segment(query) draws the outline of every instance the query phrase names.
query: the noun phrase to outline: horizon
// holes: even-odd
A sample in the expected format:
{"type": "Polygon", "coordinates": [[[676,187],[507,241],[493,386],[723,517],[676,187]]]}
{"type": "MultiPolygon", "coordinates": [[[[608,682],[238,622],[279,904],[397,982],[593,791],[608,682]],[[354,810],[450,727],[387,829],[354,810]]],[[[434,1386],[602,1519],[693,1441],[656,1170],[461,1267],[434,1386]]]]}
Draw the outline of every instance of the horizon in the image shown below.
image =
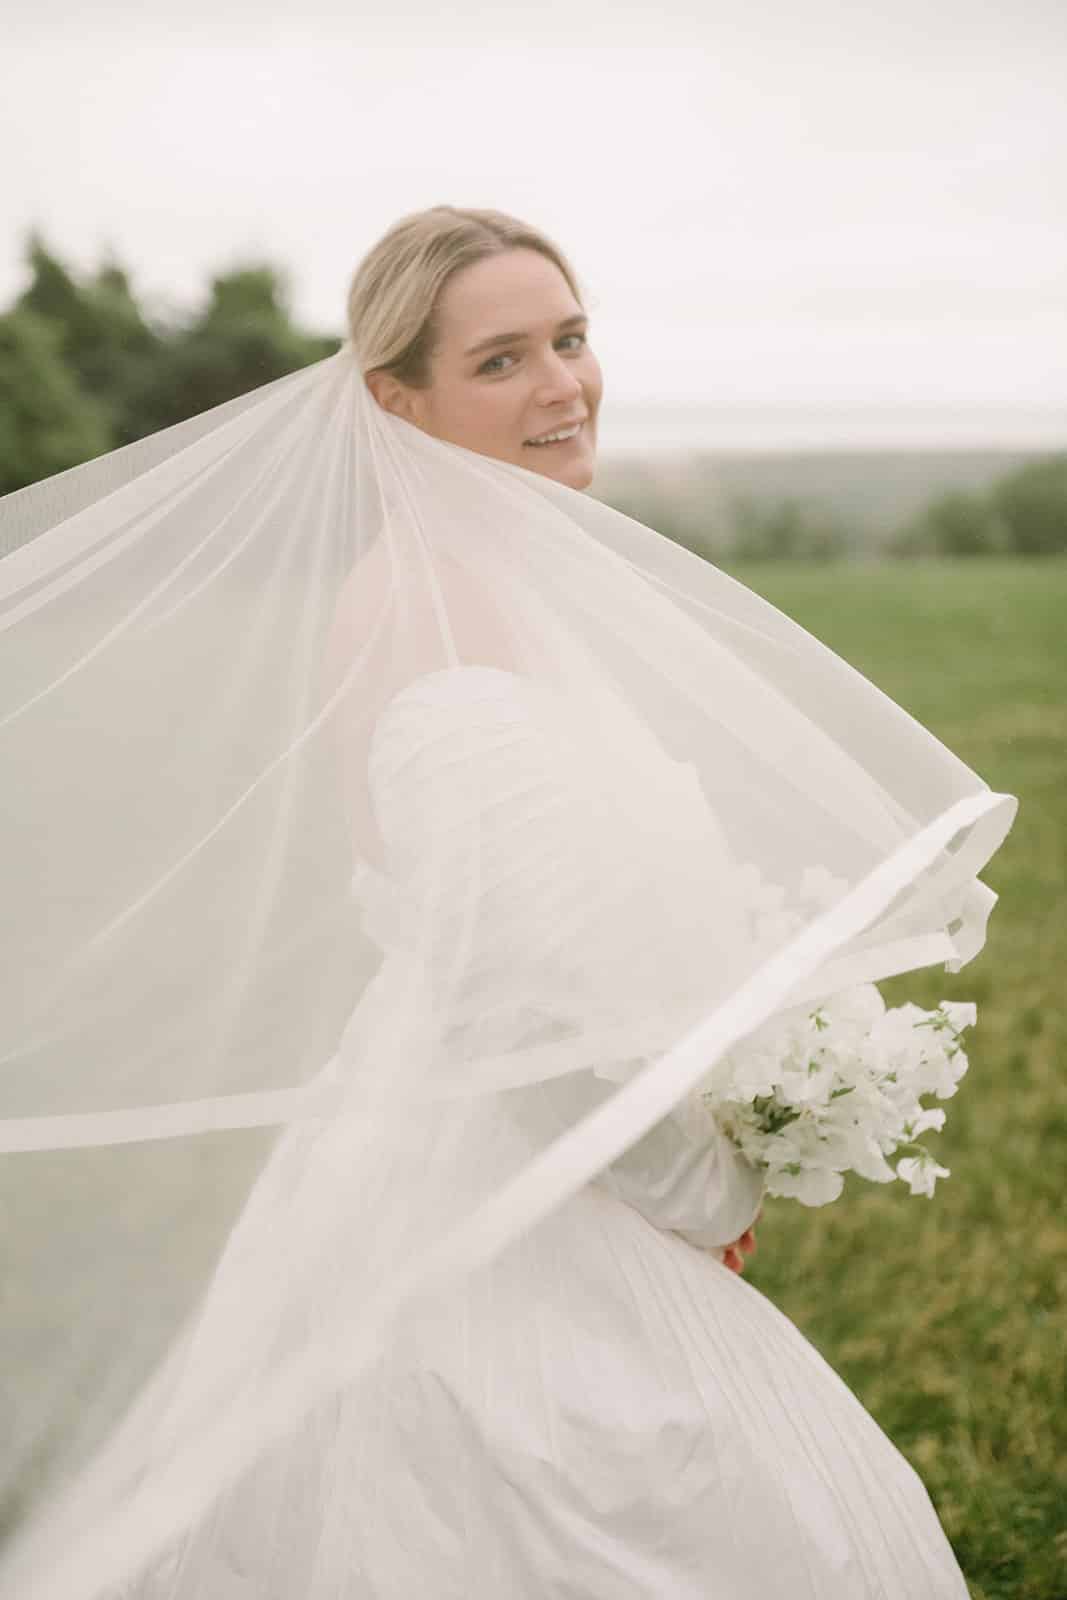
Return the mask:
{"type": "Polygon", "coordinates": [[[897,406],[846,407],[826,405],[793,406],[727,405],[627,399],[610,406],[606,398],[599,417],[598,446],[602,455],[717,454],[780,454],[1053,453],[1067,451],[1067,407],[952,407],[913,409],[897,406]]]}

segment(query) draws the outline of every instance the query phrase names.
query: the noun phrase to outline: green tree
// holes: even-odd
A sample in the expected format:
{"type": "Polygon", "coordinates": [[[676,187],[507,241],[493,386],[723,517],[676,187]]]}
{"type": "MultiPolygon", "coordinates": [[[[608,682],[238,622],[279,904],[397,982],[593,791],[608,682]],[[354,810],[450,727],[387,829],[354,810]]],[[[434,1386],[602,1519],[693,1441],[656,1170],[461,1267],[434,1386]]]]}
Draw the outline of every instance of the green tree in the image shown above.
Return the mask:
{"type": "Polygon", "coordinates": [[[135,396],[135,416],[129,421],[139,437],[190,417],[292,372],[337,351],[338,339],[301,332],[290,319],[286,281],[281,273],[269,265],[251,265],[214,277],[206,306],[185,328],[175,331],[135,396]]]}
{"type": "Polygon", "coordinates": [[[85,390],[64,358],[62,330],[50,320],[24,307],[0,315],[0,493],[5,494],[111,449],[112,436],[109,409],[85,390]]]}
{"type": "Polygon", "coordinates": [[[734,532],[728,553],[730,560],[832,560],[849,554],[849,536],[844,526],[823,509],[814,509],[793,497],[782,500],[769,507],[761,506],[745,495],[736,499],[733,506],[734,532]]]}
{"type": "Polygon", "coordinates": [[[1019,554],[1046,555],[1067,552],[1067,451],[1047,456],[1019,468],[1000,480],[994,487],[990,496],[992,507],[1004,523],[1009,547],[1019,554]]]}
{"type": "Polygon", "coordinates": [[[895,557],[934,556],[963,556],[989,554],[1004,550],[1008,540],[1007,529],[988,497],[964,491],[951,491],[939,496],[901,529],[887,544],[887,553],[895,557]]]}
{"type": "Polygon", "coordinates": [[[291,319],[285,275],[271,265],[252,263],[214,277],[205,305],[190,317],[148,317],[141,309],[122,264],[108,258],[94,273],[77,278],[34,231],[26,244],[29,283],[8,314],[0,378],[0,478],[6,492],[196,414],[336,352],[340,340],[300,330],[291,319]]]}
{"type": "Polygon", "coordinates": [[[148,325],[134,297],[126,273],[116,261],[109,260],[85,283],[78,282],[35,232],[28,242],[27,261],[31,275],[30,284],[17,300],[16,309],[30,311],[47,320],[58,332],[62,358],[80,384],[110,419],[111,446],[122,445],[141,435],[136,421],[136,395],[164,351],[163,332],[148,325]]]}

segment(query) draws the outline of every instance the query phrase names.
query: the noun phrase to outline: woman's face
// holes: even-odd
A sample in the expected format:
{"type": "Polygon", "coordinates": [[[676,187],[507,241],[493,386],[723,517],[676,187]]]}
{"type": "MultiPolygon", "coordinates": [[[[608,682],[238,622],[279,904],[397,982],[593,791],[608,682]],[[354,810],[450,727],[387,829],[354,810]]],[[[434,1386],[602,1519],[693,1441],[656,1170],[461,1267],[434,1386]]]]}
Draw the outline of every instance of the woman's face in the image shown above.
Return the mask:
{"type": "Polygon", "coordinates": [[[602,376],[599,364],[586,340],[587,319],[558,268],[536,250],[518,248],[484,259],[452,275],[437,302],[439,342],[432,361],[430,389],[415,391],[385,372],[370,373],[366,382],[380,404],[433,435],[488,456],[524,466],[579,490],[593,481],[602,376]],[[560,442],[533,445],[530,441],[561,429],[574,435],[560,442]]]}

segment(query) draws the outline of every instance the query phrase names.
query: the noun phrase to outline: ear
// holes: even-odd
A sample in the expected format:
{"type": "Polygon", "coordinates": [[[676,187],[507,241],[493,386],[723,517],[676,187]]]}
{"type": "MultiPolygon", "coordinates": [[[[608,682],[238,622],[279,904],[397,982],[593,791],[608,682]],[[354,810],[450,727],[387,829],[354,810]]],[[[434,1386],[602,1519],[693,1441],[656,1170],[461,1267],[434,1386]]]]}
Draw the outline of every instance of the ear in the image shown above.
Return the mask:
{"type": "Polygon", "coordinates": [[[368,388],[380,407],[418,426],[417,399],[416,393],[385,370],[376,370],[367,374],[365,380],[368,388]]]}

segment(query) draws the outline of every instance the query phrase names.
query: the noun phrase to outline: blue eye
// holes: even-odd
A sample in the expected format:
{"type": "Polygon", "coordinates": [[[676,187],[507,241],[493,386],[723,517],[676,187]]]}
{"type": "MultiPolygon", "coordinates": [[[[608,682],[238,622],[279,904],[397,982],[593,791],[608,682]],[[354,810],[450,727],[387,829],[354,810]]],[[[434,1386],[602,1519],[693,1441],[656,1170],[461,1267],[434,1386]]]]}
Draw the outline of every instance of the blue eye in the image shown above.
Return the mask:
{"type": "MultiPolygon", "coordinates": [[[[503,360],[510,352],[503,353],[490,358],[477,369],[479,374],[489,372],[495,362],[503,360]]],[[[586,333],[573,333],[568,335],[562,336],[562,340],[556,342],[562,342],[568,339],[578,339],[580,347],[588,343],[586,333]]]]}

